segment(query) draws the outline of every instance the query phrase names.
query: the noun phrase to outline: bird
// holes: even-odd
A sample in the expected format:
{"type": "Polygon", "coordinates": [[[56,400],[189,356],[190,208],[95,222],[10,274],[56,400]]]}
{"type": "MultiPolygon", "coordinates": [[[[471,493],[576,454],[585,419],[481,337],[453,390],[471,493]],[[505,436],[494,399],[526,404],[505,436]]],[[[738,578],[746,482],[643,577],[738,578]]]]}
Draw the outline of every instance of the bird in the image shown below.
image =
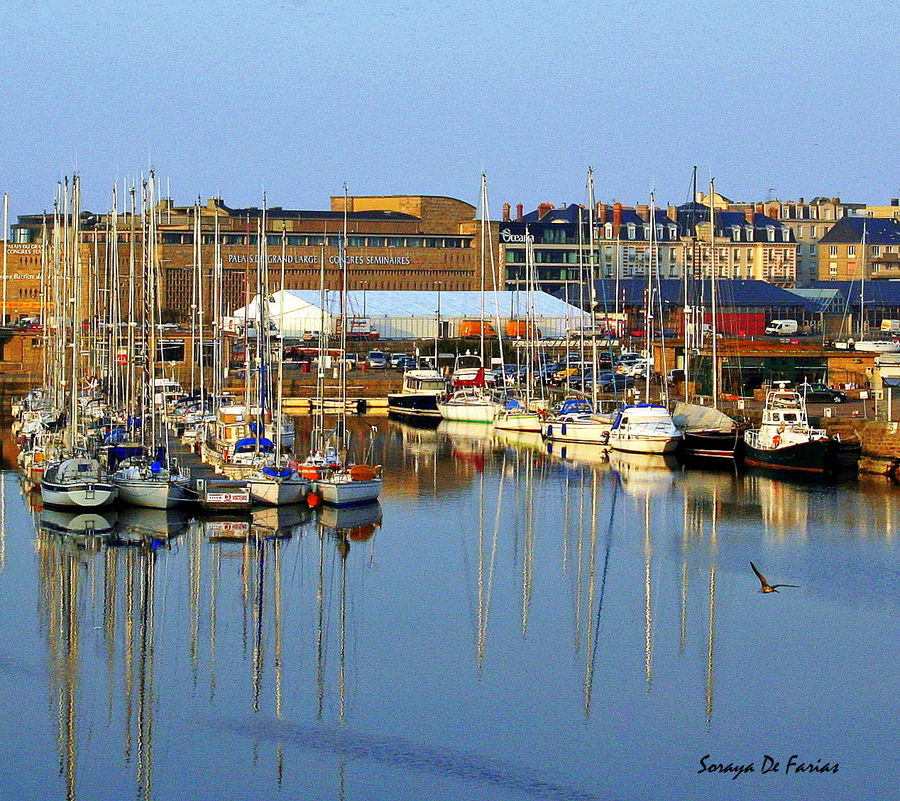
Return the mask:
{"type": "Polygon", "coordinates": [[[778,592],[778,587],[789,587],[798,588],[800,585],[780,584],[770,585],[765,578],[752,561],[750,563],[754,572],[761,582],[761,587],[760,592],[765,593],[778,592]]]}

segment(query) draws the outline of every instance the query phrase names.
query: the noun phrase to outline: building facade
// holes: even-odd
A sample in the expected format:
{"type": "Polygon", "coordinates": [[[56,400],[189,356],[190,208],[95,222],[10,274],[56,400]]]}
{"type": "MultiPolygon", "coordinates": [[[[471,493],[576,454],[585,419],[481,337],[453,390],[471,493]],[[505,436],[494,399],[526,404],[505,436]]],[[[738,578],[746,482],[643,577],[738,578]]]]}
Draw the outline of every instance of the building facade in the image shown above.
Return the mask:
{"type": "Polygon", "coordinates": [[[829,281],[859,281],[863,276],[867,280],[900,279],[900,218],[888,217],[855,217],[843,217],[819,242],[819,262],[826,268],[820,280],[829,281]]]}
{"type": "MultiPolygon", "coordinates": [[[[316,211],[228,207],[219,199],[211,199],[203,206],[176,206],[164,199],[155,207],[157,233],[156,256],[160,278],[160,298],[164,321],[183,322],[189,318],[192,305],[203,305],[210,320],[214,275],[219,254],[224,308],[234,309],[257,291],[257,287],[282,288],[297,289],[318,289],[324,272],[326,289],[341,287],[341,246],[345,221],[347,226],[346,260],[349,289],[474,289],[481,285],[481,229],[474,206],[454,198],[422,196],[350,197],[341,197],[332,197],[330,210],[316,211]],[[264,261],[268,268],[258,277],[257,266],[264,261]]],[[[96,215],[84,211],[80,217],[80,261],[87,274],[109,274],[108,285],[118,287],[122,296],[130,283],[142,284],[146,258],[147,214],[96,215]]],[[[9,283],[8,291],[23,299],[40,296],[40,270],[31,261],[40,261],[41,245],[52,237],[53,217],[31,215],[17,218],[9,249],[21,261],[10,268],[21,284],[9,283]]]]}

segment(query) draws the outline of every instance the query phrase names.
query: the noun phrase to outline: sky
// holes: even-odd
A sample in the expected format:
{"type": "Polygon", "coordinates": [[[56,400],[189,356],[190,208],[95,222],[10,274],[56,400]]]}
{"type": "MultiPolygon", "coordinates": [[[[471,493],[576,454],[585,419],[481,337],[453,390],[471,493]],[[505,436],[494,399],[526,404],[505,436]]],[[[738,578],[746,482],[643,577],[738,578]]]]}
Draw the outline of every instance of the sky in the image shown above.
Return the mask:
{"type": "Polygon", "coordinates": [[[0,38],[0,64],[5,88],[1,110],[0,192],[9,194],[10,217],[51,209],[58,180],[79,173],[85,210],[109,210],[114,182],[138,182],[152,168],[177,205],[218,195],[230,207],[268,205],[321,210],[347,186],[350,195],[426,194],[456,197],[478,205],[481,172],[487,176],[490,213],[497,218],[504,202],[534,210],[538,203],[585,203],[587,169],[593,166],[596,200],[626,203],[680,204],[690,199],[692,169],[696,164],[701,187],[715,176],[717,191],[736,201],[826,196],[881,205],[900,195],[896,31],[900,0],[749,3],[565,0],[438,3],[431,0],[206,0],[202,2],[107,0],[4,0],[0,38]]]}

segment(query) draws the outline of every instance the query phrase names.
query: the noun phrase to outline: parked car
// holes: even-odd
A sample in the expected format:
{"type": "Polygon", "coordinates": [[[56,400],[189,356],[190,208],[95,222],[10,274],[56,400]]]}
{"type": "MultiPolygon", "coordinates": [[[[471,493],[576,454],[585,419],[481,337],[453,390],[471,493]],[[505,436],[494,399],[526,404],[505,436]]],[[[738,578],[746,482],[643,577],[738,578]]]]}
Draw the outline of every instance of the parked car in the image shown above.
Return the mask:
{"type": "Polygon", "coordinates": [[[826,384],[819,382],[801,384],[797,387],[797,391],[805,398],[807,402],[820,403],[833,403],[838,404],[847,402],[848,397],[844,392],[830,388],[826,384]]]}
{"type": "Polygon", "coordinates": [[[606,372],[598,375],[597,387],[602,391],[607,392],[620,392],[626,389],[634,386],[634,379],[632,376],[619,373],[606,372]]]}
{"type": "Polygon", "coordinates": [[[375,350],[368,352],[366,360],[367,369],[386,369],[388,364],[387,358],[384,352],[375,350]]]}
{"type": "Polygon", "coordinates": [[[408,355],[404,355],[392,365],[397,369],[405,372],[406,370],[416,369],[417,365],[416,359],[408,355]]]}
{"type": "Polygon", "coordinates": [[[389,358],[389,364],[391,368],[398,369],[400,361],[409,357],[407,353],[392,353],[389,358]]]}

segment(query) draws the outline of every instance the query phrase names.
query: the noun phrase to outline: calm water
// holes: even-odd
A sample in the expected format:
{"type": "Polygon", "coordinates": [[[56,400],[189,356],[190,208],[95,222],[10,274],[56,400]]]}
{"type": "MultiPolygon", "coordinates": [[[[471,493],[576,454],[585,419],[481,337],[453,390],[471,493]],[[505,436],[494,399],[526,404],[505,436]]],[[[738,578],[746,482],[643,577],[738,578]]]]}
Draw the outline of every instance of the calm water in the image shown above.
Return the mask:
{"type": "Polygon", "coordinates": [[[479,427],[427,432],[372,418],[382,432],[377,444],[388,476],[380,506],[349,512],[267,511],[248,521],[199,521],[136,510],[94,518],[39,511],[40,497],[24,495],[16,473],[4,472],[0,569],[0,797],[46,799],[387,799],[888,798],[896,788],[899,490],[877,483],[820,487],[717,472],[671,470],[661,463],[598,458],[590,451],[547,455],[537,445],[484,438],[479,427]],[[838,773],[786,773],[792,754],[802,763],[838,764],[838,773]],[[770,581],[801,585],[765,596],[749,567],[751,558],[770,581]],[[699,772],[704,764],[755,765],[751,774],[699,772]],[[765,754],[781,765],[761,774],[765,754]],[[108,545],[106,527],[121,541],[108,545]]]}

